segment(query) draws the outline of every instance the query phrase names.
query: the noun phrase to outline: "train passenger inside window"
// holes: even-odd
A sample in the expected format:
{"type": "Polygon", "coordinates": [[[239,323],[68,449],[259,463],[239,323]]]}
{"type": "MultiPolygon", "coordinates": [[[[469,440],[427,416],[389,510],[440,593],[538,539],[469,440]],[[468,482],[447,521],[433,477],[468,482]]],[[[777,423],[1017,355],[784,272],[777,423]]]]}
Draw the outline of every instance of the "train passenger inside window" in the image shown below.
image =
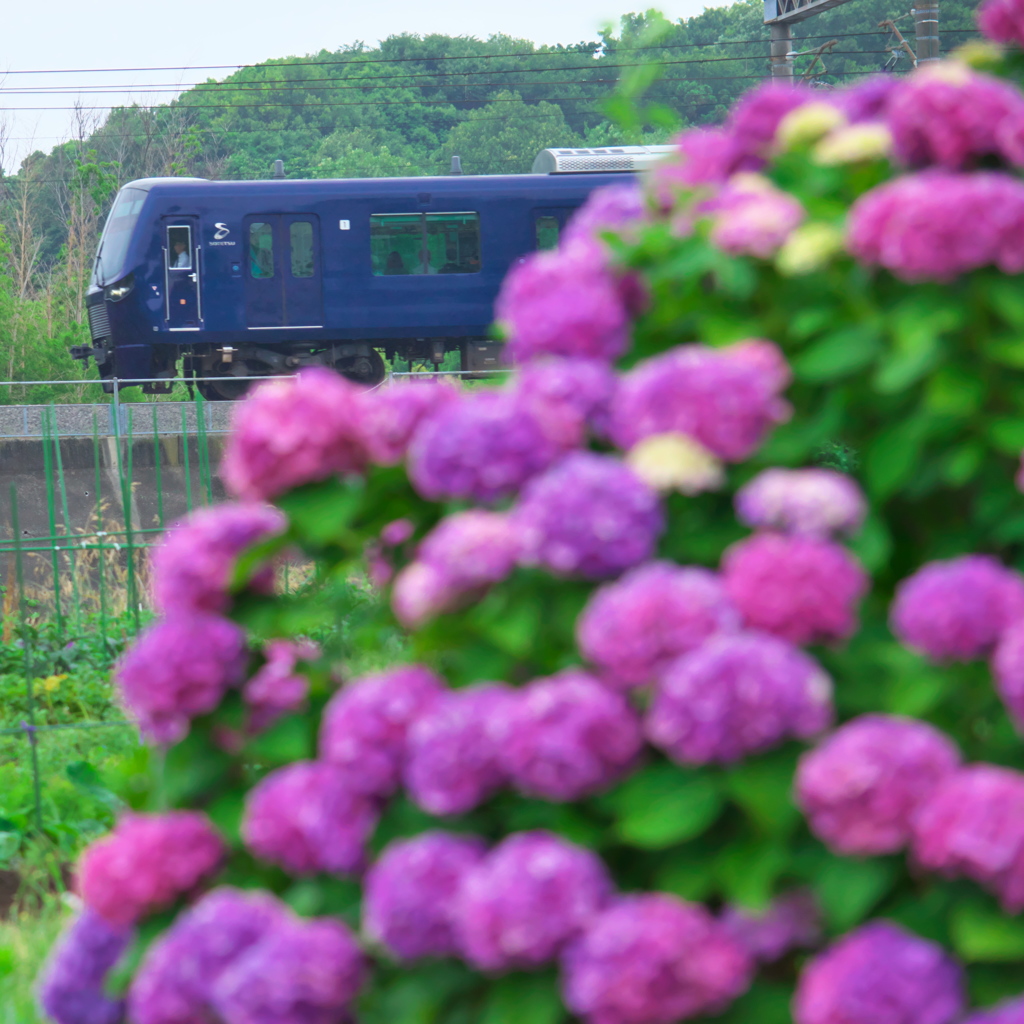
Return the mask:
{"type": "Polygon", "coordinates": [[[479,225],[479,215],[473,212],[402,214],[375,214],[371,216],[371,267],[374,275],[422,275],[478,273],[481,267],[479,225]]]}
{"type": "Polygon", "coordinates": [[[168,241],[169,265],[170,269],[191,269],[191,229],[187,226],[174,226],[167,229],[168,241]]]}
{"type": "Polygon", "coordinates": [[[397,250],[392,250],[387,257],[383,273],[386,275],[405,275],[406,271],[402,256],[397,250]]]}

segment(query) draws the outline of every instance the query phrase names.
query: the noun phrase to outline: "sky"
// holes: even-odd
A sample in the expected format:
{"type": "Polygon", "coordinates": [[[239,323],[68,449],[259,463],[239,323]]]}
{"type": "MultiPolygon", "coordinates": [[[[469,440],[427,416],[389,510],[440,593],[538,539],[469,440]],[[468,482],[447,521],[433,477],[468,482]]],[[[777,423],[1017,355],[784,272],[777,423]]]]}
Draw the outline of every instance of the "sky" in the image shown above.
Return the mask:
{"type": "MultiPolygon", "coordinates": [[[[361,41],[370,46],[392,34],[432,32],[485,38],[498,33],[548,44],[596,40],[599,28],[629,10],[642,10],[655,4],[625,0],[490,0],[360,0],[169,0],[149,4],[85,5],[79,0],[36,0],[37,4],[12,0],[4,5],[0,47],[0,135],[8,136],[0,157],[5,170],[12,173],[26,153],[50,147],[74,135],[74,114],[68,110],[27,110],[14,108],[71,107],[78,98],[87,108],[112,103],[168,101],[174,93],[147,94],[142,87],[159,84],[172,87],[230,74],[230,70],[11,75],[14,71],[101,68],[133,68],[257,63],[264,60],[334,49],[361,41]],[[110,87],[139,89],[131,95],[105,94],[97,90],[110,87]]],[[[670,19],[693,16],[710,6],[719,6],[718,0],[665,0],[656,6],[670,19]]],[[[103,118],[102,110],[81,112],[83,118],[103,118]]]]}

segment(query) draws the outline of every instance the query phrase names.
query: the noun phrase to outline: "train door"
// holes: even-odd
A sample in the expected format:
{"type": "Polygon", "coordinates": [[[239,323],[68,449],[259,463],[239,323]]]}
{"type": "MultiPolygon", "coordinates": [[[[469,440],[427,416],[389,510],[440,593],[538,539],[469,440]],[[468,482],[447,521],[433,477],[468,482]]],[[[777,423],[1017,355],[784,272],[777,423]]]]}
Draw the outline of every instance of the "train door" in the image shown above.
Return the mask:
{"type": "Polygon", "coordinates": [[[200,262],[202,253],[199,243],[198,218],[194,216],[163,217],[164,237],[165,287],[165,319],[170,331],[198,331],[202,323],[202,307],[200,262]]]}
{"type": "Polygon", "coordinates": [[[561,233],[566,223],[575,211],[576,207],[551,207],[533,209],[533,220],[535,249],[539,250],[552,249],[557,247],[561,233]]]}
{"type": "Polygon", "coordinates": [[[318,327],[322,325],[322,278],[319,221],[314,214],[256,214],[245,218],[244,229],[247,248],[247,267],[245,276],[246,320],[248,329],[264,329],[286,327],[318,327]]]}

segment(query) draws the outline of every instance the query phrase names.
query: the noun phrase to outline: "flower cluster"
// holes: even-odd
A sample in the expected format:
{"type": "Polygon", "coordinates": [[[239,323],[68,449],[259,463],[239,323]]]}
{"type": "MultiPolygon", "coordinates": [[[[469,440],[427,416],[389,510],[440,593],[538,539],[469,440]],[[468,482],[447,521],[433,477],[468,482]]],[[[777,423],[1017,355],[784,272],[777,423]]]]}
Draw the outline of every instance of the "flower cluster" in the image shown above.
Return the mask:
{"type": "Polygon", "coordinates": [[[738,174],[732,177],[708,206],[712,217],[711,240],[717,247],[733,255],[752,255],[763,259],[774,255],[805,217],[805,211],[798,200],[773,185],[767,179],[755,174],[738,174]]]}
{"type": "Polygon", "coordinates": [[[589,432],[601,437],[607,432],[611,401],[616,385],[616,377],[606,362],[595,359],[551,357],[527,362],[514,377],[513,387],[522,407],[538,421],[545,432],[555,443],[565,448],[579,447],[586,439],[589,432]]]}
{"type": "Polygon", "coordinates": [[[1019,47],[1024,46],[1024,8],[1019,0],[987,0],[979,6],[977,13],[978,26],[987,37],[998,42],[1013,44],[1019,47]]]}
{"type": "Polygon", "coordinates": [[[1024,1019],[1024,998],[1019,997],[1005,1001],[990,1009],[972,1014],[964,1020],[963,1024],[1020,1024],[1024,1019]]]}
{"type": "Polygon", "coordinates": [[[457,400],[458,392],[454,387],[431,379],[427,382],[399,383],[361,395],[359,427],[367,453],[373,462],[382,465],[398,464],[404,457],[419,425],[438,410],[457,400]]]}
{"type": "Polygon", "coordinates": [[[821,914],[813,894],[810,890],[799,889],[785,893],[772,901],[765,911],[759,914],[734,906],[727,906],[719,918],[730,934],[760,963],[773,963],[795,949],[813,947],[821,937],[821,914]]]}
{"type": "Polygon", "coordinates": [[[857,484],[848,476],[830,469],[807,469],[793,470],[773,468],[761,472],[737,492],[735,502],[738,519],[753,528],[774,530],[801,535],[827,537],[837,534],[854,534],[860,528],[867,511],[864,498],[857,484]]]}
{"type": "Polygon", "coordinates": [[[244,683],[242,697],[249,711],[248,732],[255,734],[264,731],[285,715],[302,710],[306,706],[309,687],[308,681],[298,670],[299,662],[315,660],[320,654],[318,646],[310,641],[273,640],[264,645],[264,664],[244,683]]]}

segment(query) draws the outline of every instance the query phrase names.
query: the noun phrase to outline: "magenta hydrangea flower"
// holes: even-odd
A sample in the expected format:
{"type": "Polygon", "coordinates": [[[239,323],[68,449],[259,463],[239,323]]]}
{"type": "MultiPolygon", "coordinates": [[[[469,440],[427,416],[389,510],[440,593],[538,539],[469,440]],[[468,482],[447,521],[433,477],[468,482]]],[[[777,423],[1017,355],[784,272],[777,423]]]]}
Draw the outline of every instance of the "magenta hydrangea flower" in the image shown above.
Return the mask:
{"type": "Polygon", "coordinates": [[[646,732],[649,740],[680,764],[729,763],[777,745],[789,737],[808,738],[827,728],[832,719],[831,680],[812,658],[784,641],[766,634],[740,633],[713,637],[700,647],[675,661],[659,679],[646,719],[646,732]]]}
{"type": "Polygon", "coordinates": [[[378,805],[374,799],[354,789],[346,772],[331,763],[300,761],[275,770],[261,780],[247,795],[241,829],[243,838],[250,851],[263,860],[280,866],[293,875],[303,875],[326,872],[345,875],[357,872],[365,865],[366,844],[378,821],[378,805]]]}
{"type": "Polygon", "coordinates": [[[585,241],[600,241],[603,233],[633,235],[646,218],[646,207],[642,190],[635,182],[605,186],[594,190],[583,205],[572,215],[561,236],[561,245],[567,245],[576,240],[585,241]]]}
{"type": "Polygon", "coordinates": [[[735,140],[744,155],[763,157],[770,153],[778,126],[786,115],[814,98],[814,92],[804,87],[797,88],[772,82],[768,82],[749,91],[734,105],[726,123],[726,128],[735,140]]]}
{"type": "Polygon", "coordinates": [[[367,874],[364,886],[363,917],[365,933],[401,960],[453,956],[460,952],[454,930],[455,908],[463,881],[482,860],[486,849],[483,840],[476,837],[433,831],[389,844],[367,874]]]}
{"type": "Polygon", "coordinates": [[[585,441],[589,432],[602,437],[608,430],[611,400],[616,386],[615,374],[606,362],[592,359],[550,357],[532,361],[518,369],[513,382],[520,404],[531,413],[548,436],[562,448],[580,447],[585,441]]]}
{"type": "Polygon", "coordinates": [[[1018,619],[1002,633],[992,661],[992,668],[997,690],[1018,730],[1024,732],[1024,620],[1018,619]]]}
{"type": "Polygon", "coordinates": [[[1024,997],[1016,997],[984,1010],[974,1012],[964,1019],[963,1024],[1024,1024],[1024,997]]]}
{"type": "Polygon", "coordinates": [[[815,946],[821,935],[821,915],[813,893],[805,889],[797,889],[784,894],[774,899],[763,913],[758,914],[737,906],[727,906],[718,919],[730,935],[759,963],[773,963],[795,949],[815,946]]]}
{"type": "Polygon", "coordinates": [[[416,489],[427,499],[468,499],[483,503],[491,503],[515,493],[529,478],[547,468],[559,454],[559,449],[547,436],[537,421],[509,392],[485,390],[460,397],[458,401],[446,404],[424,420],[415,433],[409,449],[409,476],[416,489]]]}
{"type": "Polygon", "coordinates": [[[711,128],[693,128],[685,131],[673,140],[678,152],[659,162],[649,171],[649,183],[659,204],[666,211],[674,205],[678,195],[697,188],[722,184],[737,170],[757,170],[764,161],[746,156],[731,132],[711,128]]]}
{"type": "Polygon", "coordinates": [[[399,787],[406,758],[407,734],[413,723],[430,709],[446,692],[444,681],[423,665],[407,665],[353,680],[331,698],[322,715],[319,742],[320,756],[337,768],[353,791],[384,797],[390,797],[399,787]]]}
{"type": "Polygon", "coordinates": [[[766,179],[755,175],[737,175],[727,183],[709,205],[708,210],[712,217],[711,240],[714,245],[731,255],[747,255],[767,259],[774,255],[791,234],[805,219],[805,212],[800,202],[793,196],[777,188],[766,179]]]}
{"type": "Polygon", "coordinates": [[[212,615],[193,614],[176,616],[159,622],[144,631],[120,660],[113,676],[133,717],[146,735],[157,743],[175,744],[186,735],[192,718],[212,712],[220,703],[227,690],[241,682],[247,658],[244,632],[229,620],[212,615]]]}
{"type": "Polygon", "coordinates": [[[850,721],[801,758],[796,777],[796,797],[814,833],[834,851],[848,856],[875,855],[897,852],[909,842],[913,815],[940,783],[957,769],[960,759],[956,745],[935,728],[919,720],[882,715],[865,715],[850,721]]]}
{"type": "Polygon", "coordinates": [[[155,911],[164,909],[192,891],[219,869],[226,853],[225,845],[206,817],[201,812],[181,810],[151,815],[130,814],[122,817],[110,834],[90,845],[81,856],[78,868],[79,889],[85,905],[116,927],[128,927],[155,911]]]}
{"type": "Polygon", "coordinates": [[[473,809],[500,789],[507,781],[498,756],[506,731],[505,722],[512,697],[509,688],[495,684],[482,684],[446,693],[417,718],[409,730],[404,784],[414,802],[431,814],[448,815],[464,813],[473,809]]]}
{"type": "Polygon", "coordinates": [[[129,1017],[133,1024],[195,1024],[213,1019],[211,1001],[214,984],[228,967],[272,930],[285,924],[291,916],[286,907],[267,893],[242,891],[229,887],[221,887],[208,894],[178,917],[171,927],[148,949],[131,985],[128,1002],[129,1017]]]}
{"type": "Polygon", "coordinates": [[[465,876],[457,901],[456,929],[462,953],[469,963],[480,970],[497,971],[534,968],[553,960],[591,921],[612,896],[612,883],[601,860],[593,853],[545,832],[515,833],[496,846],[485,859],[465,876]]]}
{"type": "Polygon", "coordinates": [[[830,101],[836,104],[851,123],[884,120],[889,100],[902,79],[890,74],[878,74],[863,80],[850,87],[834,90],[829,97],[830,101]]]}
{"type": "Polygon", "coordinates": [[[788,407],[779,395],[784,386],[776,360],[768,361],[763,341],[760,348],[753,351],[743,343],[718,350],[698,344],[683,345],[640,363],[621,379],[612,404],[611,436],[617,447],[628,449],[649,436],[672,432],[690,436],[717,456],[728,461],[743,461],[761,445],[772,426],[788,417],[788,407]]]}
{"type": "Polygon", "coordinates": [[[593,920],[581,938],[570,946],[563,958],[562,995],[569,1010],[589,1024],[669,1024],[698,1015],[718,1013],[749,987],[754,968],[749,954],[704,908],[661,893],[624,897],[593,920]]]}
{"type": "Polygon", "coordinates": [[[558,802],[572,801],[607,788],[621,778],[636,762],[644,741],[639,716],[625,698],[604,686],[588,674],[577,669],[569,669],[549,678],[535,680],[516,694],[508,713],[507,738],[501,749],[501,760],[511,783],[523,793],[558,802]]]}
{"type": "Polygon", "coordinates": [[[665,521],[657,494],[616,457],[578,452],[569,454],[548,471],[528,484],[512,514],[522,539],[521,560],[525,565],[540,565],[557,574],[583,576],[592,580],[612,576],[651,557],[665,521]]]}
{"type": "Polygon", "coordinates": [[[753,535],[729,547],[723,558],[722,571],[726,590],[749,626],[774,634],[796,644],[841,640],[851,635],[857,628],[857,606],[868,587],[868,578],[856,559],[842,546],[821,538],[790,536],[766,532],[753,535]]]}
{"type": "Polygon", "coordinates": [[[983,34],[991,40],[1020,47],[1024,46],[1024,4],[1019,0],[986,0],[977,8],[976,17],[978,26],[983,34]]]}
{"type": "MultiPolygon", "coordinates": [[[[284,515],[270,506],[251,503],[227,503],[195,511],[181,524],[167,532],[152,556],[154,604],[164,614],[197,612],[224,613],[230,604],[229,587],[236,560],[246,549],[283,531],[287,525],[284,515]]],[[[259,591],[270,592],[273,586],[273,567],[267,566],[254,576],[249,586],[259,591]]]]}
{"type": "Polygon", "coordinates": [[[519,550],[519,541],[514,523],[508,515],[477,509],[448,515],[426,536],[416,552],[417,561],[435,567],[446,577],[449,587],[459,593],[496,583],[505,578],[514,568],[519,550]]]}
{"type": "Polygon", "coordinates": [[[939,165],[954,170],[975,164],[983,156],[999,154],[999,130],[1006,119],[1024,113],[1024,101],[1017,90],[1008,83],[954,62],[926,66],[902,81],[887,100],[886,123],[892,133],[896,155],[909,166],[939,165]]]}
{"type": "Polygon", "coordinates": [[[961,969],[939,946],[886,921],[872,921],[846,935],[807,965],[799,980],[793,1006],[795,1024],[902,1024],[950,1024],[959,1017],[964,1005],[963,982],[961,969]]]}
{"type": "Polygon", "coordinates": [[[40,978],[39,999],[41,1009],[54,1024],[121,1024],[124,1018],[124,1002],[105,995],[104,985],[107,975],[127,948],[132,935],[127,928],[113,926],[92,910],[84,909],[63,933],[51,952],[40,978]]]}
{"type": "Polygon", "coordinates": [[[624,353],[629,343],[629,313],[617,281],[607,266],[604,247],[577,240],[555,250],[533,254],[512,267],[505,278],[495,306],[495,320],[505,325],[508,335],[508,354],[515,362],[524,362],[542,355],[593,358],[611,361],[624,353]]]}
{"type": "Polygon", "coordinates": [[[1024,774],[1000,767],[981,764],[964,767],[944,780],[921,806],[913,822],[912,851],[916,860],[925,868],[953,877],[966,877],[994,892],[1007,913],[1015,914],[1024,909],[1024,774]]]}
{"type": "Polygon", "coordinates": [[[336,918],[291,920],[273,929],[231,964],[220,976],[214,986],[213,1005],[220,1018],[231,1024],[337,1024],[348,1019],[348,1009],[356,997],[367,975],[366,959],[350,930],[336,918]]]}
{"type": "Polygon", "coordinates": [[[263,665],[244,685],[242,692],[243,699],[249,710],[248,731],[255,733],[264,731],[285,715],[302,710],[305,706],[309,688],[308,680],[298,670],[298,662],[316,659],[320,653],[317,645],[307,640],[290,641],[284,640],[273,640],[265,644],[263,651],[266,660],[263,665]]]}
{"type": "Polygon", "coordinates": [[[890,626],[900,641],[934,660],[969,660],[986,656],[993,648],[1003,631],[1024,614],[1024,579],[989,556],[969,555],[947,560],[928,563],[899,585],[890,612],[890,626]]]}
{"type": "Polygon", "coordinates": [[[851,254],[863,263],[880,265],[907,282],[930,280],[944,282],[991,263],[1009,275],[1024,271],[1024,182],[1010,175],[991,172],[964,174],[933,170],[897,178],[882,184],[862,195],[850,208],[846,240],[851,254]]]}
{"type": "Polygon", "coordinates": [[[426,382],[398,383],[364,392],[361,396],[359,423],[365,446],[373,462],[384,465],[398,464],[405,456],[412,438],[420,423],[439,409],[459,399],[459,390],[446,383],[432,380],[426,382]]]}
{"type": "Polygon", "coordinates": [[[335,372],[318,366],[302,369],[294,379],[278,379],[255,388],[234,414],[233,427],[220,470],[229,494],[256,501],[272,498],[300,485],[336,476],[362,472],[368,459],[360,428],[361,408],[359,388],[335,372]]]}
{"type": "Polygon", "coordinates": [[[423,562],[414,561],[401,570],[395,578],[391,593],[391,606],[397,620],[408,629],[416,629],[434,617],[459,605],[462,595],[450,585],[450,581],[443,570],[423,562]]]}
{"type": "Polygon", "coordinates": [[[739,628],[740,617],[717,574],[701,568],[680,567],[670,562],[658,561],[639,566],[612,583],[605,584],[593,594],[577,621],[576,636],[582,655],[601,672],[602,678],[620,688],[630,688],[651,683],[675,658],[694,649],[710,636],[720,632],[733,632],[739,628]]]}
{"type": "Polygon", "coordinates": [[[859,529],[868,510],[861,489],[851,477],[833,470],[813,468],[792,470],[772,467],[761,472],[736,493],[735,504],[738,518],[749,527],[776,530],[795,534],[826,537],[836,534],[855,534],[859,529]]]}

